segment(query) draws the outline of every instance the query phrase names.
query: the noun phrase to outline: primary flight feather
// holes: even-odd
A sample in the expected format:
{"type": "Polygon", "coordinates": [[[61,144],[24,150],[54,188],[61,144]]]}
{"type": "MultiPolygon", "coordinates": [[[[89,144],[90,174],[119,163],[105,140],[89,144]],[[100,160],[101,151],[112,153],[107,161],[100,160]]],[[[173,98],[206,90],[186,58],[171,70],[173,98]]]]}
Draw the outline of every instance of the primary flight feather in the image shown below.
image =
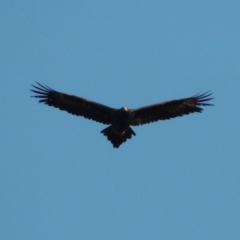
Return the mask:
{"type": "Polygon", "coordinates": [[[149,123],[160,120],[166,120],[196,112],[203,112],[201,106],[213,106],[208,102],[213,99],[211,96],[211,92],[200,94],[187,98],[158,103],[153,105],[143,107],[135,109],[128,109],[126,106],[119,109],[113,108],[79,97],[59,92],[52,89],[47,86],[37,83],[37,85],[32,85],[34,88],[30,90],[37,95],[31,96],[40,99],[39,102],[58,108],[74,115],[81,116],[105,124],[110,125],[101,131],[113,145],[113,147],[117,148],[124,142],[132,137],[132,135],[136,135],[134,131],[130,127],[130,125],[135,126],[149,123]]]}

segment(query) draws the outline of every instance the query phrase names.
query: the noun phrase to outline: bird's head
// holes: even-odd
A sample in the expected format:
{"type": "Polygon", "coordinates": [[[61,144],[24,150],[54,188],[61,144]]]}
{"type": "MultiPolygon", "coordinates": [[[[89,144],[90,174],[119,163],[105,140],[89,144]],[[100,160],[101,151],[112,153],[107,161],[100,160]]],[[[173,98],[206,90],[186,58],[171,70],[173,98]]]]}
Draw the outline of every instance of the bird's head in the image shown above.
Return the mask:
{"type": "Polygon", "coordinates": [[[125,106],[121,108],[121,111],[125,111],[125,112],[129,111],[128,107],[125,106]]]}

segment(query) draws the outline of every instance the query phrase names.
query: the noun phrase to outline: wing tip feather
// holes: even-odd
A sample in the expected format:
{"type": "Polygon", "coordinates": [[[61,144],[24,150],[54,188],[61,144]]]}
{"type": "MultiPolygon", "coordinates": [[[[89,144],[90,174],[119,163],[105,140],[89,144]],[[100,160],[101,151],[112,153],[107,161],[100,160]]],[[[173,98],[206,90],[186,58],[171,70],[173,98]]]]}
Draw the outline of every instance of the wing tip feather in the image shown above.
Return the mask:
{"type": "Polygon", "coordinates": [[[210,89],[209,91],[208,91],[204,93],[199,93],[193,96],[192,98],[196,99],[198,107],[199,106],[214,106],[214,104],[208,102],[210,101],[215,98],[213,97],[211,97],[213,93],[210,89]]]}

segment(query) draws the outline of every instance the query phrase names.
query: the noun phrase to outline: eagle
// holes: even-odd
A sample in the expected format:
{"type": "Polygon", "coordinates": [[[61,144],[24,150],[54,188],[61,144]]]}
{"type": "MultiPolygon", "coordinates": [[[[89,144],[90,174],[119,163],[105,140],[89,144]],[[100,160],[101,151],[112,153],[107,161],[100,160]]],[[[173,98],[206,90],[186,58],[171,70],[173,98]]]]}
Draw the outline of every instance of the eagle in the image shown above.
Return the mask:
{"type": "Polygon", "coordinates": [[[125,106],[119,109],[110,107],[84,98],[60,92],[40,83],[36,82],[36,84],[31,86],[34,88],[29,90],[37,95],[31,96],[32,97],[40,99],[39,102],[68,112],[74,115],[81,116],[109,126],[102,130],[101,133],[107,137],[107,138],[112,144],[114,148],[118,148],[122,144],[132,137],[136,135],[130,126],[136,126],[146,124],[160,120],[166,120],[197,112],[201,113],[203,109],[199,106],[214,106],[208,102],[213,99],[212,92],[209,91],[202,94],[198,94],[191,97],[163,102],[134,109],[130,109],[125,106]]]}

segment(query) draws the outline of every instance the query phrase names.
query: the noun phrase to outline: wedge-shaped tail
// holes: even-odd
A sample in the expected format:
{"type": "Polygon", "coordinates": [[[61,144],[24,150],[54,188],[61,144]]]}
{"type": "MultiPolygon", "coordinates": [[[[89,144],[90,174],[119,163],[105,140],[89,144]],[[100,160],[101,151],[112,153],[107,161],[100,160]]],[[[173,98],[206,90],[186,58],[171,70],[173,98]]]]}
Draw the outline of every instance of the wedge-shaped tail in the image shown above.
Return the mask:
{"type": "Polygon", "coordinates": [[[136,135],[134,131],[129,127],[122,133],[120,134],[115,131],[112,126],[109,126],[101,131],[102,134],[106,136],[108,140],[112,143],[114,148],[118,148],[121,144],[127,141],[127,139],[131,139],[132,135],[136,135]]]}

